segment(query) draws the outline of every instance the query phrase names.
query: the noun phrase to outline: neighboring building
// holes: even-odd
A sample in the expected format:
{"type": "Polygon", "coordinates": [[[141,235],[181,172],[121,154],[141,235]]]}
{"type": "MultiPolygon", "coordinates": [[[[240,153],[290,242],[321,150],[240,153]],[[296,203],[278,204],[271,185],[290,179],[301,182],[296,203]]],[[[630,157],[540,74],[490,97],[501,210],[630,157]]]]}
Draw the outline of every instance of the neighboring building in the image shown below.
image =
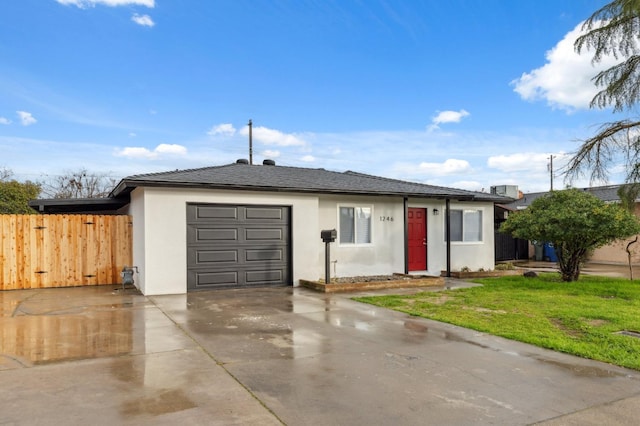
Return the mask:
{"type": "Polygon", "coordinates": [[[497,186],[491,186],[490,190],[491,194],[499,195],[513,199],[517,199],[521,197],[522,194],[520,192],[517,185],[499,185],[497,186]]]}
{"type": "MultiPolygon", "coordinates": [[[[417,272],[439,276],[442,270],[494,268],[494,202],[505,203],[508,199],[495,195],[414,183],[352,172],[339,173],[326,170],[276,166],[274,162],[266,159],[263,165],[248,165],[245,159],[229,165],[131,176],[123,179],[110,194],[109,200],[133,218],[133,257],[140,274],[136,284],[144,294],[176,294],[198,289],[274,285],[297,285],[300,279],[316,280],[324,276],[324,244],[320,238],[320,230],[337,229],[337,239],[331,246],[332,276],[351,276],[417,272]]],[[[55,209],[55,200],[35,200],[30,205],[45,212],[55,209]]]]}
{"type": "MultiPolygon", "coordinates": [[[[610,263],[628,263],[627,253],[625,249],[628,242],[635,238],[630,238],[612,243],[606,246],[596,249],[589,259],[591,262],[610,263]]],[[[582,190],[590,193],[605,202],[610,203],[616,203],[621,202],[617,192],[622,185],[609,185],[597,187],[581,188],[582,190]]],[[[527,208],[536,199],[549,193],[547,192],[526,193],[522,197],[510,203],[506,204],[506,207],[516,210],[521,210],[527,208]]],[[[632,261],[637,262],[640,258],[640,241],[636,244],[631,246],[632,250],[632,261]]],[[[636,216],[640,216],[640,200],[636,200],[635,211],[636,216]]]]}

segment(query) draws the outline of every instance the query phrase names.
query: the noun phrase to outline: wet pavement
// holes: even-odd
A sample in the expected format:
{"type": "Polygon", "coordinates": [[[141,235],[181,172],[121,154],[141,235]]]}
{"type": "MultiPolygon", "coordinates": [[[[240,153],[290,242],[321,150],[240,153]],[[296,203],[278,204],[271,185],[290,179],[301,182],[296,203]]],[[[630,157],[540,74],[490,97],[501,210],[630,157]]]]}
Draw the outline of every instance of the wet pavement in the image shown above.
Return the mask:
{"type": "MultiPolygon", "coordinates": [[[[323,294],[300,288],[271,288],[196,292],[184,295],[143,297],[134,289],[123,290],[110,286],[0,292],[0,425],[45,424],[184,424],[403,425],[554,424],[636,424],[640,413],[640,372],[569,356],[473,331],[354,302],[346,295],[323,294]]],[[[462,281],[448,280],[449,287],[471,285],[462,281]]]]}

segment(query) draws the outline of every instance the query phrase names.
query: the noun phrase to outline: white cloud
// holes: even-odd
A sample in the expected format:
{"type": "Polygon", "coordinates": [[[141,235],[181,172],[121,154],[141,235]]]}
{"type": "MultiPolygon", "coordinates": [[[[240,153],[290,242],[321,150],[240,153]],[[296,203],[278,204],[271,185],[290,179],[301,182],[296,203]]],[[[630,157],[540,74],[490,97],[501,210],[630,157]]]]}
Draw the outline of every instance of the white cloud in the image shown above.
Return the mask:
{"type": "Polygon", "coordinates": [[[486,188],[482,186],[483,185],[479,182],[475,181],[457,181],[450,184],[451,187],[461,189],[479,192],[487,192],[486,188]]]}
{"type": "Polygon", "coordinates": [[[19,116],[20,122],[23,126],[28,126],[36,123],[37,121],[33,116],[31,113],[24,111],[16,111],[17,115],[19,116]]]}
{"type": "Polygon", "coordinates": [[[155,159],[164,154],[167,155],[184,155],[188,152],[185,146],[174,144],[159,144],[153,151],[143,147],[126,147],[122,149],[117,149],[114,154],[115,156],[122,157],[144,159],[155,159]]]}
{"type": "Polygon", "coordinates": [[[471,172],[472,168],[470,164],[467,160],[451,159],[447,159],[442,162],[423,162],[418,164],[407,162],[397,162],[391,168],[393,176],[401,179],[416,180],[427,178],[431,184],[438,184],[432,180],[437,177],[454,176],[458,174],[467,174],[471,172]]]}
{"type": "Polygon", "coordinates": [[[4,117],[0,116],[0,124],[7,125],[11,124],[11,120],[8,119],[4,117]]]}
{"type": "Polygon", "coordinates": [[[582,33],[581,22],[550,50],[545,53],[546,64],[527,73],[523,73],[521,77],[512,81],[511,84],[522,99],[529,101],[546,100],[551,107],[569,111],[589,108],[589,103],[598,91],[591,79],[600,71],[608,68],[620,62],[611,56],[604,57],[600,63],[593,65],[591,61],[593,53],[585,49],[580,56],[574,51],[574,42],[582,33]]]}
{"type": "MultiPolygon", "coordinates": [[[[259,126],[261,127],[253,127],[252,132],[252,136],[254,141],[260,142],[266,145],[287,146],[306,146],[307,144],[304,140],[294,134],[286,134],[277,130],[259,126]]],[[[239,132],[243,135],[248,135],[248,125],[239,132]]]]}
{"type": "Polygon", "coordinates": [[[161,154],[182,155],[186,155],[187,151],[186,147],[176,144],[160,144],[155,148],[154,152],[161,154]]]}
{"type": "Polygon", "coordinates": [[[279,151],[275,150],[264,150],[262,154],[265,158],[269,158],[271,159],[280,157],[281,153],[279,151]]]}
{"type": "Polygon", "coordinates": [[[137,24],[143,26],[152,27],[156,24],[155,23],[150,16],[145,14],[145,15],[134,14],[131,19],[131,20],[137,24]]]}
{"type": "Polygon", "coordinates": [[[315,162],[316,160],[314,156],[310,155],[306,155],[301,158],[301,161],[306,162],[315,162]]]}
{"type": "Polygon", "coordinates": [[[115,155],[120,157],[135,158],[154,158],[154,153],[147,148],[139,147],[124,147],[126,148],[116,150],[115,155]]]}
{"type": "Polygon", "coordinates": [[[448,159],[441,163],[432,163],[424,162],[419,164],[418,169],[421,173],[436,176],[441,176],[467,172],[472,168],[467,160],[452,159],[448,159]]]}
{"type": "Polygon", "coordinates": [[[232,124],[227,123],[223,123],[212,127],[207,133],[208,135],[213,136],[219,135],[228,136],[233,136],[236,132],[236,130],[232,124]]]}
{"type": "Polygon", "coordinates": [[[459,111],[454,111],[450,110],[444,111],[440,111],[436,116],[432,118],[432,123],[429,127],[429,130],[433,130],[438,129],[440,124],[447,123],[458,123],[465,117],[469,116],[470,114],[467,110],[462,109],[459,111]]]}
{"type": "MultiPolygon", "coordinates": [[[[513,172],[536,171],[546,171],[548,163],[550,163],[549,154],[543,153],[514,153],[516,154],[492,156],[487,159],[487,166],[501,171],[507,173],[513,172]]],[[[561,165],[565,163],[568,155],[564,153],[554,154],[554,169],[559,170],[561,165]]]]}
{"type": "Polygon", "coordinates": [[[66,5],[72,5],[81,8],[93,7],[97,5],[103,5],[112,7],[121,6],[144,6],[152,9],[155,5],[155,0],[56,0],[59,4],[66,5]]]}
{"type": "Polygon", "coordinates": [[[133,138],[137,136],[137,134],[133,132],[131,132],[127,135],[132,138],[133,138]]]}

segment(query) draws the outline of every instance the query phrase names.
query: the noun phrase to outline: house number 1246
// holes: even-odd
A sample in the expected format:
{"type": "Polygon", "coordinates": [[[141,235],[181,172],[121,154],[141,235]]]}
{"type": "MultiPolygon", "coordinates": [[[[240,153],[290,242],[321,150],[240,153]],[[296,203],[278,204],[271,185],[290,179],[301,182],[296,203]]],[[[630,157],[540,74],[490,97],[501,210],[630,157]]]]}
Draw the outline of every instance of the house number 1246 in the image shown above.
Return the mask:
{"type": "Polygon", "coordinates": [[[380,216],[380,221],[385,222],[389,221],[391,222],[395,221],[394,220],[393,216],[380,216]]]}

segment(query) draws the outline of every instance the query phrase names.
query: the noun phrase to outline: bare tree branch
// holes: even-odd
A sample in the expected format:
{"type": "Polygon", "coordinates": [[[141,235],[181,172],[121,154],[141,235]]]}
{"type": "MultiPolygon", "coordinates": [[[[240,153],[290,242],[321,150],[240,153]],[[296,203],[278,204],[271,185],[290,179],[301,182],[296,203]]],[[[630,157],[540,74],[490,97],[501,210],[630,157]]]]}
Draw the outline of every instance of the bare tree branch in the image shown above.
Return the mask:
{"type": "Polygon", "coordinates": [[[5,181],[6,181],[13,176],[13,171],[5,167],[2,168],[0,168],[0,182],[5,181]]]}
{"type": "Polygon", "coordinates": [[[625,160],[630,180],[636,173],[640,175],[640,155],[638,138],[640,134],[640,121],[623,120],[604,124],[600,127],[596,135],[583,141],[564,170],[566,179],[570,182],[589,173],[590,182],[607,181],[610,168],[617,158],[615,153],[620,153],[625,160]]]}
{"type": "Polygon", "coordinates": [[[55,177],[52,181],[43,183],[43,195],[50,198],[66,199],[73,198],[101,198],[107,196],[116,183],[115,179],[109,177],[105,174],[89,173],[85,168],[75,171],[66,171],[65,175],[55,177]]]}

